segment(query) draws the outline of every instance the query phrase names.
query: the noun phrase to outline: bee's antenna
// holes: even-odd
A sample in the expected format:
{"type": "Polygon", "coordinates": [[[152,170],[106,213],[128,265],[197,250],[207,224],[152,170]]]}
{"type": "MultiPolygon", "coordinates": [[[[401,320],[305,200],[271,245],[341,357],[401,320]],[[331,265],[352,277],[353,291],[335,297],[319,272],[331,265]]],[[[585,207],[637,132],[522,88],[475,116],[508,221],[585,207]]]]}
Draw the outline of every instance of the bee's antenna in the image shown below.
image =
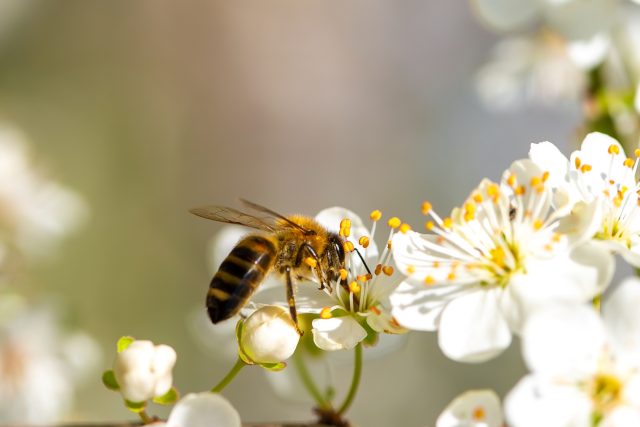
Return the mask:
{"type": "Polygon", "coordinates": [[[366,270],[370,276],[372,273],[363,257],[357,248],[354,247],[354,250],[357,254],[361,260],[364,265],[366,270]]]}

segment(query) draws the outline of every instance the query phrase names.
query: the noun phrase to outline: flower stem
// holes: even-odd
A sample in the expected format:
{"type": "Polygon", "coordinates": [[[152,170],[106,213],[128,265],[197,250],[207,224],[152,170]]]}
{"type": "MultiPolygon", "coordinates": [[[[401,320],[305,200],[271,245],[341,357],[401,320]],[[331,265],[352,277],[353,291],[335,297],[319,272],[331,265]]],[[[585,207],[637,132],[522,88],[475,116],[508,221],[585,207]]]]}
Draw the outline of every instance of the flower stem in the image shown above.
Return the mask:
{"type": "Polygon", "coordinates": [[[139,412],[138,413],[144,425],[149,424],[154,420],[147,414],[146,409],[145,411],[144,409],[139,412]]]}
{"type": "Polygon", "coordinates": [[[218,393],[222,391],[235,377],[244,366],[246,366],[245,362],[238,358],[235,364],[225,377],[210,391],[214,393],[218,393]]]}
{"type": "Polygon", "coordinates": [[[355,397],[360,381],[362,370],[362,344],[359,342],[355,348],[354,357],[354,370],[352,378],[352,382],[345,400],[339,408],[337,413],[340,415],[344,414],[349,408],[353,401],[355,397]]]}
{"type": "Polygon", "coordinates": [[[306,389],[316,402],[321,409],[330,409],[331,405],[323,396],[314,382],[304,361],[303,358],[302,352],[297,352],[294,356],[294,365],[302,383],[306,389]]]}

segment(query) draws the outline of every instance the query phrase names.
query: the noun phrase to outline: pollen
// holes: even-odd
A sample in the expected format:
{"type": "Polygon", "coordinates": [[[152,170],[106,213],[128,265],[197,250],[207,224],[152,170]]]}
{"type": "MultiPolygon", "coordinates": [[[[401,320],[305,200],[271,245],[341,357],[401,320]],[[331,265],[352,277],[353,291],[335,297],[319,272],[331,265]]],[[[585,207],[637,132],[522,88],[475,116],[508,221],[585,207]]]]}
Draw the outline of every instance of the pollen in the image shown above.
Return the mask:
{"type": "Polygon", "coordinates": [[[583,173],[584,173],[588,172],[592,170],[592,166],[588,164],[584,164],[580,167],[580,171],[583,173]]]}
{"type": "Polygon", "coordinates": [[[358,275],[356,276],[356,280],[360,282],[365,282],[370,279],[369,275],[367,274],[363,274],[365,275],[358,275]]]}
{"type": "Polygon", "coordinates": [[[624,162],[624,166],[628,167],[629,168],[633,168],[635,161],[633,159],[629,158],[626,158],[624,162]]]}
{"type": "Polygon", "coordinates": [[[435,279],[430,275],[429,275],[425,277],[424,281],[425,285],[430,286],[434,284],[435,283],[435,279]]]}
{"type": "Polygon", "coordinates": [[[393,274],[394,270],[394,269],[392,266],[388,265],[382,267],[382,270],[385,275],[390,276],[393,274]]]}
{"type": "Polygon", "coordinates": [[[435,225],[433,221],[427,221],[425,224],[425,228],[430,231],[434,229],[435,225]]]}
{"type": "Polygon", "coordinates": [[[576,169],[580,169],[582,162],[580,158],[578,157],[576,157],[574,161],[574,164],[576,169]]]}
{"type": "Polygon", "coordinates": [[[343,268],[339,270],[340,278],[343,281],[347,279],[348,275],[348,271],[345,269],[343,268]]]}
{"type": "Polygon", "coordinates": [[[637,157],[640,157],[640,149],[635,149],[634,151],[634,155],[637,157]]]}
{"type": "Polygon", "coordinates": [[[516,183],[516,179],[515,175],[511,174],[510,174],[507,179],[507,182],[510,187],[514,188],[516,183]]]}
{"type": "Polygon", "coordinates": [[[475,218],[476,209],[476,205],[474,203],[468,202],[465,205],[464,210],[465,208],[464,217],[465,221],[469,222],[475,218]]]}
{"type": "Polygon", "coordinates": [[[400,226],[402,223],[402,221],[397,217],[393,217],[388,220],[388,226],[394,229],[400,227],[400,226]]]}
{"type": "Polygon", "coordinates": [[[610,144],[608,148],[608,153],[611,154],[619,154],[620,150],[619,146],[618,146],[614,144],[610,144]]]}
{"type": "Polygon", "coordinates": [[[329,307],[325,307],[321,309],[320,313],[320,317],[323,319],[328,319],[332,317],[331,308],[329,307]]]}
{"type": "Polygon", "coordinates": [[[440,262],[438,261],[434,261],[432,264],[433,268],[439,268],[440,266],[440,262]]]}
{"type": "Polygon", "coordinates": [[[478,203],[478,204],[483,202],[483,197],[481,193],[477,192],[472,196],[472,197],[475,202],[478,203]]]}
{"type": "Polygon", "coordinates": [[[353,252],[355,248],[353,243],[350,241],[346,241],[344,244],[345,251],[348,252],[353,252]]]}
{"type": "Polygon", "coordinates": [[[369,238],[367,236],[363,236],[359,238],[358,242],[362,247],[366,249],[369,246],[370,242],[369,238]]]}
{"type": "Polygon", "coordinates": [[[526,188],[522,185],[521,185],[516,188],[515,189],[514,191],[516,195],[521,196],[525,194],[526,192],[526,188]]]}
{"type": "Polygon", "coordinates": [[[534,187],[538,186],[542,184],[542,178],[540,177],[534,176],[536,177],[531,178],[530,183],[531,186],[534,187]]]}
{"type": "Polygon", "coordinates": [[[404,235],[405,234],[412,229],[411,228],[409,224],[405,223],[403,223],[400,227],[400,233],[401,231],[404,235]]]}
{"type": "Polygon", "coordinates": [[[497,200],[500,194],[500,190],[498,185],[494,183],[490,183],[487,187],[486,191],[488,196],[492,199],[493,202],[497,202],[497,200]]]}
{"type": "Polygon", "coordinates": [[[390,240],[388,240],[387,245],[387,249],[390,250],[391,250],[392,246],[392,241],[390,240]]]}
{"type": "Polygon", "coordinates": [[[340,236],[349,237],[350,235],[351,227],[351,223],[350,219],[344,218],[340,223],[340,228],[339,232],[340,236]]]}
{"type": "Polygon", "coordinates": [[[490,250],[490,257],[493,262],[501,267],[505,265],[505,261],[506,257],[505,251],[500,247],[496,247],[496,248],[490,250]]]}
{"type": "Polygon", "coordinates": [[[410,275],[414,273],[415,273],[415,267],[413,265],[409,265],[407,266],[406,267],[406,272],[409,276],[410,275]]]}
{"type": "Polygon", "coordinates": [[[533,227],[536,231],[541,229],[543,226],[543,221],[540,219],[536,219],[533,223],[533,227]]]}
{"type": "Polygon", "coordinates": [[[427,215],[432,209],[432,205],[430,202],[426,201],[425,200],[422,204],[421,208],[422,214],[427,215]]]}
{"type": "Polygon", "coordinates": [[[304,260],[305,264],[312,268],[316,268],[317,266],[317,261],[312,257],[306,257],[304,260]]]}
{"type": "Polygon", "coordinates": [[[456,275],[453,271],[449,273],[447,277],[447,280],[452,281],[456,279],[456,275]]]}
{"type": "Polygon", "coordinates": [[[360,286],[356,281],[352,281],[348,286],[350,291],[355,294],[356,293],[360,292],[361,287],[360,286]]]}
{"type": "Polygon", "coordinates": [[[451,218],[449,217],[447,217],[443,219],[443,227],[447,229],[451,229],[453,222],[451,218]]]}
{"type": "Polygon", "coordinates": [[[486,418],[486,411],[483,406],[478,406],[473,410],[472,415],[473,421],[480,422],[485,420],[486,418]]]}
{"type": "Polygon", "coordinates": [[[379,210],[375,210],[370,213],[370,219],[374,221],[377,221],[381,219],[382,215],[381,211],[379,210]]]}
{"type": "Polygon", "coordinates": [[[554,233],[552,239],[553,242],[555,243],[559,243],[561,241],[562,235],[558,233],[554,233]]]}
{"type": "Polygon", "coordinates": [[[548,179],[550,175],[550,172],[549,171],[545,171],[542,176],[542,182],[545,183],[548,179]]]}
{"type": "Polygon", "coordinates": [[[375,268],[374,272],[376,275],[380,275],[382,271],[382,264],[377,264],[375,268]]]}

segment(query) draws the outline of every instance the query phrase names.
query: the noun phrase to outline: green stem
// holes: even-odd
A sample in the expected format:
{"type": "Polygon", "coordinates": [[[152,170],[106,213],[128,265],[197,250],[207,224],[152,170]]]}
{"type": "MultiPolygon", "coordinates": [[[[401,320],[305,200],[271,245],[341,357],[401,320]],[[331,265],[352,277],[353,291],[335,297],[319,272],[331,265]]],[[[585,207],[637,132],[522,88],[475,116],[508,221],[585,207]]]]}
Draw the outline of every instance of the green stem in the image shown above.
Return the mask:
{"type": "Polygon", "coordinates": [[[144,425],[149,424],[152,422],[153,422],[153,420],[146,412],[144,409],[139,412],[138,413],[144,425]]]}
{"type": "Polygon", "coordinates": [[[246,366],[245,362],[242,361],[242,359],[238,358],[235,364],[226,376],[213,388],[212,388],[211,392],[218,393],[222,391],[235,377],[244,366],[246,366]]]}
{"type": "Polygon", "coordinates": [[[357,343],[359,344],[355,347],[354,358],[354,370],[352,378],[352,382],[345,400],[338,410],[338,414],[341,415],[345,413],[348,410],[354,399],[360,382],[362,370],[362,343],[357,343]]]}
{"type": "Polygon", "coordinates": [[[330,409],[331,405],[323,396],[314,382],[312,377],[309,372],[305,363],[304,362],[302,352],[297,352],[294,356],[294,365],[302,383],[306,389],[316,402],[321,409],[330,409]]]}

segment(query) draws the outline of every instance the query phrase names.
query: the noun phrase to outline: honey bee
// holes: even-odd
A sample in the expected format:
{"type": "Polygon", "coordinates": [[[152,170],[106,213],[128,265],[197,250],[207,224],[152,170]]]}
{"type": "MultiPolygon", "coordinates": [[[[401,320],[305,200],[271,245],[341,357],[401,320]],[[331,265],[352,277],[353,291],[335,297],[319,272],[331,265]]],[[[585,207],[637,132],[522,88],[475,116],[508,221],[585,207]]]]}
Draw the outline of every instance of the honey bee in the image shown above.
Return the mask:
{"type": "Polygon", "coordinates": [[[291,317],[300,333],[297,316],[294,292],[294,280],[310,279],[314,274],[322,290],[326,287],[331,291],[331,283],[336,283],[345,264],[345,242],[340,235],[328,230],[311,217],[299,215],[283,216],[263,206],[241,199],[245,206],[259,213],[259,216],[246,213],[229,207],[209,206],[191,209],[190,212],[198,216],[215,221],[246,226],[260,231],[243,237],[225,258],[211,281],[206,299],[207,313],[214,324],[234,316],[247,302],[252,294],[269,273],[273,272],[284,277],[286,285],[286,293],[291,317]]]}

